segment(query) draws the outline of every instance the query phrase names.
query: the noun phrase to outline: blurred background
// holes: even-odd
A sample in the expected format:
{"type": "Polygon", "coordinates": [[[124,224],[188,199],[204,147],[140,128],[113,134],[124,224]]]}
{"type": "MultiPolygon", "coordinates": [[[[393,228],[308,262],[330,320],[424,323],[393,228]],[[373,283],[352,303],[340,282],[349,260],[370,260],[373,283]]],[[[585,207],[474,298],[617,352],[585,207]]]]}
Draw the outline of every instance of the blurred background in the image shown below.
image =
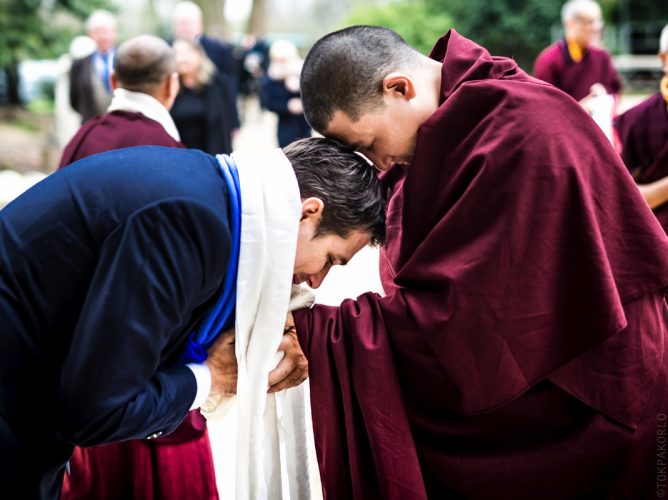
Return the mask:
{"type": "MultiPolygon", "coordinates": [[[[377,24],[395,29],[410,43],[427,53],[438,36],[452,27],[485,46],[494,54],[514,57],[529,73],[539,51],[561,36],[560,0],[202,0],[197,2],[204,13],[205,33],[222,39],[232,45],[242,74],[253,81],[268,54],[256,47],[267,47],[276,39],[293,41],[302,57],[316,39],[329,31],[352,24],[377,24]]],[[[108,9],[118,17],[119,42],[136,34],[151,33],[168,39],[172,36],[170,14],[177,0],[0,0],[0,170],[49,173],[56,168],[62,147],[54,117],[54,102],[58,79],[72,40],[84,32],[84,19],[95,9],[108,9]]],[[[668,20],[668,2],[664,0],[600,0],[605,19],[603,45],[612,54],[615,65],[625,82],[623,108],[656,90],[662,73],[656,56],[660,30],[668,20]]],[[[260,105],[252,82],[241,89],[238,103],[242,126],[234,141],[235,148],[276,145],[276,116],[260,105]]],[[[0,176],[0,184],[9,182],[0,176]]]]}

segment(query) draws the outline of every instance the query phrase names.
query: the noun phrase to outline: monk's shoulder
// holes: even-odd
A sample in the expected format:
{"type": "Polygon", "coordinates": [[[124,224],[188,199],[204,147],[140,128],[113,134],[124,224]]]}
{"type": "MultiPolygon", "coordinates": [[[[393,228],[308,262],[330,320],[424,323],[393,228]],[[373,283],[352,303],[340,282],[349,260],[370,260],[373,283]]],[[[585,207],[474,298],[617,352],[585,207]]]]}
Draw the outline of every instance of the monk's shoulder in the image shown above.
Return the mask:
{"type": "Polygon", "coordinates": [[[478,107],[482,113],[494,113],[500,117],[516,116],[524,120],[539,119],[546,116],[561,115],[568,115],[573,112],[578,113],[580,108],[571,97],[553,86],[536,78],[526,75],[516,78],[483,80],[468,82],[459,89],[461,99],[465,101],[478,102],[478,107]]]}

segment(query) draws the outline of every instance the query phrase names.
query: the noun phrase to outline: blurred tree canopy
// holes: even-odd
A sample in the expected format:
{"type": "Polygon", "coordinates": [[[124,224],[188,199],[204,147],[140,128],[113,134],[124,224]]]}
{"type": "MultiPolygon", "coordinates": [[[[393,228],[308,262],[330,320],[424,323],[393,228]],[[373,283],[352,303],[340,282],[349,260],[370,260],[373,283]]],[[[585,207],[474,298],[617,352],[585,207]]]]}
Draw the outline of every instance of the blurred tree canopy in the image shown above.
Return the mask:
{"type": "Polygon", "coordinates": [[[392,29],[398,33],[410,44],[427,55],[437,39],[453,25],[452,18],[443,10],[434,11],[429,5],[427,0],[397,0],[382,6],[362,5],[354,8],[346,19],[346,26],[361,24],[383,26],[392,29]]]}
{"type": "MultiPolygon", "coordinates": [[[[380,7],[368,4],[354,9],[346,21],[350,24],[370,24],[386,26],[398,32],[412,45],[426,53],[439,36],[452,26],[461,34],[483,45],[494,55],[513,57],[527,71],[532,72],[534,61],[539,52],[553,41],[553,28],[561,25],[560,12],[565,0],[425,0],[412,2],[408,0],[392,0],[380,7]]],[[[663,21],[668,23],[668,0],[599,0],[607,24],[616,25],[663,21]]]]}
{"type": "Polygon", "coordinates": [[[484,46],[494,55],[513,57],[526,71],[531,71],[534,59],[542,49],[551,43],[551,26],[560,23],[561,0],[496,0],[492,2],[488,0],[426,0],[431,10],[439,11],[446,8],[456,21],[454,25],[458,32],[484,46]]]}
{"type": "Polygon", "coordinates": [[[18,89],[18,62],[27,59],[38,59],[56,57],[67,52],[71,39],[81,33],[81,20],[96,8],[109,8],[109,0],[0,0],[0,65],[5,71],[8,87],[8,97],[11,104],[19,104],[18,89]]]}

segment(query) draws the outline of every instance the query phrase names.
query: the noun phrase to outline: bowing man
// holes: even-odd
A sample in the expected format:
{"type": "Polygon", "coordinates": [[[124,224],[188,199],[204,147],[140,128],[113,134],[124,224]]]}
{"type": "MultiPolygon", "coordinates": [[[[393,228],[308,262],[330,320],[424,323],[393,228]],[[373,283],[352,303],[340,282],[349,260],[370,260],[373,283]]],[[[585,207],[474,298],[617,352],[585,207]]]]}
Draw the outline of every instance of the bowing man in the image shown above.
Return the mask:
{"type": "Polygon", "coordinates": [[[609,142],[573,98],[523,72],[512,59],[492,56],[482,47],[452,31],[438,40],[427,58],[389,29],[357,26],[329,34],[318,41],[307,56],[301,74],[302,97],[308,122],[319,132],[355,147],[386,173],[384,179],[394,190],[388,201],[387,242],[380,259],[385,298],[369,293],[335,307],[317,306],[294,313],[300,343],[308,358],[315,437],[325,493],[330,498],[642,498],[656,493],[656,430],[668,408],[665,292],[668,285],[668,240],[609,142]]]}
{"type": "MultiPolygon", "coordinates": [[[[233,393],[236,389],[236,361],[232,334],[220,335],[234,324],[235,286],[241,232],[248,236],[242,205],[262,203],[265,197],[243,201],[252,167],[227,156],[216,158],[198,151],[144,145],[91,156],[55,173],[0,211],[0,353],[0,474],[5,490],[28,497],[57,498],[68,458],[75,445],[90,446],[130,439],[159,437],[174,430],[190,410],[197,407],[211,395],[233,393]]],[[[283,227],[281,244],[292,251],[286,265],[266,268],[262,273],[285,277],[285,312],[292,283],[307,282],[316,288],[333,265],[347,262],[362,246],[384,240],[384,205],[381,186],[364,158],[327,139],[302,141],[269,156],[285,173],[280,192],[289,216],[265,221],[274,231],[283,227]]],[[[301,356],[286,349],[286,357],[269,376],[268,386],[287,381],[282,387],[300,383],[307,375],[301,356]]],[[[277,187],[265,182],[266,194],[277,187]]]]}

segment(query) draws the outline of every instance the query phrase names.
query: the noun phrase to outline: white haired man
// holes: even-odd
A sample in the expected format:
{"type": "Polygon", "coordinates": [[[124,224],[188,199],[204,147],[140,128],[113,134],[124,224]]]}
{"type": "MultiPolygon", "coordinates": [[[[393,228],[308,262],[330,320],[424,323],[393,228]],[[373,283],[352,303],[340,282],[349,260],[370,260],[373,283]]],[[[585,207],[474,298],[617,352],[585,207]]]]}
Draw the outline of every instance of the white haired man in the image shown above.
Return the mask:
{"type": "Polygon", "coordinates": [[[555,86],[573,97],[588,111],[610,139],[612,135],[611,122],[622,85],[620,78],[612,63],[610,56],[605,50],[597,46],[603,26],[601,7],[593,0],[570,0],[563,5],[561,15],[564,31],[564,37],[543,50],[536,60],[534,67],[534,76],[555,86]]]}
{"type": "Polygon", "coordinates": [[[70,104],[82,117],[82,123],[105,112],[111,101],[111,86],[110,77],[114,67],[115,45],[117,38],[117,23],[115,17],[110,12],[103,10],[95,10],[88,18],[85,25],[86,34],[95,41],[96,49],[93,53],[72,63],[70,74],[70,104]]]}

